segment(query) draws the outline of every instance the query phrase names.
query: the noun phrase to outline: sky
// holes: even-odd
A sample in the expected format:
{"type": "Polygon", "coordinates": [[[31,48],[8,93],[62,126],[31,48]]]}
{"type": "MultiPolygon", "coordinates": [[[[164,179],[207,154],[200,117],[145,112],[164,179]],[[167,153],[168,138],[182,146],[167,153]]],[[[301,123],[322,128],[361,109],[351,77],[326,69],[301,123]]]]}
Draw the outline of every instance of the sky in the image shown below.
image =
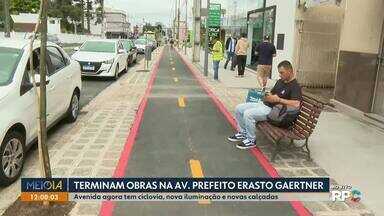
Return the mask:
{"type": "MultiPolygon", "coordinates": [[[[129,22],[134,25],[138,24],[139,25],[144,23],[143,21],[152,23],[153,24],[156,22],[161,22],[169,27],[174,16],[175,0],[105,0],[105,6],[107,6],[126,11],[128,15],[129,22]]],[[[180,15],[180,20],[185,21],[185,0],[180,0],[180,15]]],[[[192,14],[192,8],[193,0],[188,0],[188,21],[189,25],[191,24],[193,19],[192,14]]],[[[224,3],[229,0],[211,0],[211,2],[219,2],[224,3]]],[[[202,0],[202,7],[206,7],[206,0],[202,0]]]]}
{"type": "MultiPolygon", "coordinates": [[[[153,24],[156,22],[161,22],[169,27],[171,20],[174,16],[175,0],[105,0],[105,6],[111,6],[117,9],[124,10],[127,12],[129,21],[133,24],[142,24],[144,20],[153,24]]],[[[184,4],[181,8],[185,8],[184,4]]],[[[185,0],[181,0],[182,3],[185,0]]],[[[192,2],[192,0],[189,1],[192,2]]]]}

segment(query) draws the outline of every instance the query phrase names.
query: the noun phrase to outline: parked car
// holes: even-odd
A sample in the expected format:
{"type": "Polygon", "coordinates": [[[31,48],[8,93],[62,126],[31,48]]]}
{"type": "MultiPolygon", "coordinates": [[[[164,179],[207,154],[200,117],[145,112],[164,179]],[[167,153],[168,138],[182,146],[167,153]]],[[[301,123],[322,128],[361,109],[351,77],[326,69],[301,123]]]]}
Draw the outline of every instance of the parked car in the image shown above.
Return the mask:
{"type": "Polygon", "coordinates": [[[145,51],[145,46],[148,45],[148,41],[145,39],[141,39],[143,38],[135,40],[135,45],[137,48],[138,53],[139,53],[143,54],[145,51]]]}
{"type": "Polygon", "coordinates": [[[157,41],[156,40],[148,39],[149,41],[149,43],[152,48],[152,50],[155,50],[157,47],[157,41]]]}
{"type": "Polygon", "coordinates": [[[150,37],[141,36],[140,39],[141,39],[145,40],[147,45],[151,46],[152,51],[153,50],[157,48],[157,41],[154,39],[150,37]]]}
{"type": "Polygon", "coordinates": [[[120,73],[127,69],[128,65],[127,62],[128,54],[124,48],[122,42],[119,40],[105,39],[103,40],[93,40],[87,41],[80,47],[75,49],[76,52],[72,55],[72,59],[73,59],[79,62],[81,66],[82,75],[85,76],[111,77],[117,80],[120,73]]]}
{"type": "Polygon", "coordinates": [[[127,61],[128,65],[132,65],[131,64],[136,62],[137,60],[137,48],[134,43],[131,39],[124,39],[122,40],[123,46],[126,50],[128,54],[128,58],[127,61]]]}
{"type": "MultiPolygon", "coordinates": [[[[17,180],[22,171],[25,159],[25,154],[27,150],[37,140],[37,100],[36,93],[33,89],[29,72],[30,68],[29,59],[32,53],[36,84],[39,85],[40,77],[39,73],[40,53],[40,42],[36,41],[33,46],[33,52],[31,52],[29,45],[29,40],[14,40],[4,39],[0,41],[0,141],[0,185],[6,186],[17,180]]],[[[76,121],[79,111],[79,103],[81,88],[81,78],[80,65],[69,57],[57,44],[47,42],[47,75],[46,79],[48,83],[46,87],[47,91],[47,123],[48,127],[52,126],[64,117],[71,122],[76,121]]]]}
{"type": "Polygon", "coordinates": [[[63,43],[62,42],[58,37],[57,35],[47,35],[47,40],[58,45],[58,46],[63,47],[63,43]]]}

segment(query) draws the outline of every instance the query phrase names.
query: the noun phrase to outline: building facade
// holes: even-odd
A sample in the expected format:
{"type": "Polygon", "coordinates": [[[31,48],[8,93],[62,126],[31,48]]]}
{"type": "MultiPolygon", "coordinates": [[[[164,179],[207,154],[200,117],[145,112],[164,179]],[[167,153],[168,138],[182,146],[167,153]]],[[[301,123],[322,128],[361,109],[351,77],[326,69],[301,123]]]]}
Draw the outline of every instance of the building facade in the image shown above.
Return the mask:
{"type": "Polygon", "coordinates": [[[287,1],[277,0],[223,0],[219,2],[227,12],[222,20],[222,27],[225,31],[226,36],[233,34],[238,35],[245,32],[251,45],[248,51],[247,62],[248,67],[253,68],[258,63],[253,49],[261,42],[264,35],[269,35],[277,49],[277,55],[273,60],[272,79],[278,79],[277,64],[283,60],[288,60],[293,63],[298,81],[304,86],[322,88],[334,88],[334,103],[345,105],[366,115],[384,118],[384,81],[383,56],[384,32],[383,28],[384,22],[384,2],[380,0],[363,1],[359,0],[291,0],[287,1]]]}
{"type": "Polygon", "coordinates": [[[129,36],[130,32],[130,25],[127,19],[127,15],[125,11],[109,8],[105,8],[104,13],[104,19],[103,23],[104,25],[103,29],[104,33],[107,38],[126,38],[129,36]]]}
{"type": "MultiPolygon", "coordinates": [[[[38,14],[26,13],[21,13],[17,15],[11,15],[11,17],[13,25],[13,30],[16,32],[33,32],[36,24],[38,21],[38,14]]],[[[47,24],[48,35],[49,34],[60,34],[61,32],[61,20],[60,18],[56,18],[48,17],[47,24]]]]}
{"type": "Polygon", "coordinates": [[[337,72],[334,95],[334,101],[337,105],[346,106],[355,109],[363,115],[367,115],[384,123],[384,46],[383,48],[384,40],[384,2],[380,0],[361,1],[357,0],[343,0],[342,5],[344,12],[344,16],[341,28],[340,44],[338,53],[337,72]]]}
{"type": "Polygon", "coordinates": [[[227,0],[225,4],[226,13],[221,25],[225,31],[227,36],[234,35],[238,37],[242,33],[246,33],[250,46],[248,50],[247,58],[246,62],[248,67],[255,69],[257,64],[257,57],[255,51],[256,46],[263,40],[263,36],[268,35],[272,38],[272,43],[276,44],[278,35],[284,43],[282,47],[277,50],[277,56],[273,62],[273,70],[272,77],[277,78],[278,76],[276,68],[277,63],[283,60],[293,60],[293,54],[296,8],[297,4],[296,1],[261,0],[247,0],[243,1],[237,0],[227,0]]]}

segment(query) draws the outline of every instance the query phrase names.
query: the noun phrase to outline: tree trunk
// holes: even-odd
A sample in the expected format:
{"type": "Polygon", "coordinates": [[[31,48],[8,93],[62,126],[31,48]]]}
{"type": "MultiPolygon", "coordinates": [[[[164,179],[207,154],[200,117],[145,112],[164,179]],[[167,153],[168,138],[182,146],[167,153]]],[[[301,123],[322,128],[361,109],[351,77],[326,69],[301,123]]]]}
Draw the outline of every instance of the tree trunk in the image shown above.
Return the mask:
{"type": "Polygon", "coordinates": [[[87,24],[87,32],[90,33],[90,23],[91,15],[90,10],[92,6],[91,7],[91,3],[90,0],[87,0],[86,6],[86,10],[87,24]]]}
{"type": "Polygon", "coordinates": [[[47,45],[47,18],[48,0],[42,0],[43,2],[41,21],[41,37],[40,60],[40,117],[40,125],[41,139],[39,143],[40,144],[39,149],[41,151],[43,171],[44,171],[43,176],[46,178],[51,178],[51,173],[49,156],[46,142],[47,138],[47,132],[46,115],[47,117],[46,108],[47,103],[46,98],[46,80],[47,74],[46,59],[47,51],[46,53],[47,45]]]}
{"type": "Polygon", "coordinates": [[[3,0],[3,4],[4,18],[4,31],[5,33],[4,32],[5,37],[10,37],[10,23],[9,6],[9,0],[3,0]]]}
{"type": "Polygon", "coordinates": [[[81,30],[83,34],[85,33],[84,28],[84,0],[80,0],[81,12],[81,30]]]}

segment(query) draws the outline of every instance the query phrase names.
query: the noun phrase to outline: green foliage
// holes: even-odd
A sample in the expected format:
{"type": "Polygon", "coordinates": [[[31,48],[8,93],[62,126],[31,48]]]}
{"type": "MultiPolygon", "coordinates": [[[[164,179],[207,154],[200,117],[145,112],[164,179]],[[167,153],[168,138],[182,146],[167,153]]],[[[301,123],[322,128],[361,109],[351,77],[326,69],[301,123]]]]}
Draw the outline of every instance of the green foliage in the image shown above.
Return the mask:
{"type": "Polygon", "coordinates": [[[26,13],[37,13],[39,10],[40,4],[40,0],[9,0],[10,6],[10,12],[11,14],[26,13]]]}
{"type": "Polygon", "coordinates": [[[51,0],[49,3],[48,17],[56,17],[61,18],[61,27],[63,31],[68,32],[74,32],[74,28],[73,23],[74,21],[78,22],[81,21],[82,12],[81,7],[79,4],[73,4],[73,0],[51,0]]]}
{"type": "MultiPolygon", "coordinates": [[[[104,0],[49,0],[48,11],[48,17],[54,17],[61,18],[61,27],[63,31],[68,32],[74,32],[74,28],[73,23],[74,21],[78,22],[82,21],[83,14],[91,19],[94,14],[90,13],[84,12],[84,8],[87,11],[92,11],[96,4],[99,6],[95,9],[96,13],[96,23],[102,23],[102,15],[104,0]]],[[[10,6],[10,14],[29,13],[38,13],[40,5],[40,0],[9,0],[10,6]]],[[[0,27],[1,29],[4,20],[3,13],[3,0],[0,0],[0,27]]],[[[83,29],[79,26],[78,30],[83,32],[83,29]]]]}

